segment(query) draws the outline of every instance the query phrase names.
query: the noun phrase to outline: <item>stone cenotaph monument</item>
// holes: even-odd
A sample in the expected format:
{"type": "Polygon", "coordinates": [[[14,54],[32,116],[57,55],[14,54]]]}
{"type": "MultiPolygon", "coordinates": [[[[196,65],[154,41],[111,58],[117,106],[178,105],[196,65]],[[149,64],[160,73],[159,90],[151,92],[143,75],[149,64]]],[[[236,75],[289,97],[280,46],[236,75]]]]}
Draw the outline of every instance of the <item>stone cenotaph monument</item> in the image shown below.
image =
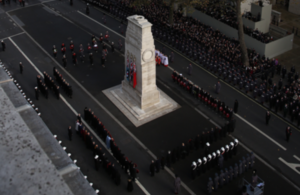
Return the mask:
{"type": "Polygon", "coordinates": [[[156,73],[155,50],[154,39],[151,30],[152,24],[142,16],[135,15],[127,18],[128,20],[128,24],[125,41],[125,75],[121,85],[116,86],[105,90],[103,92],[119,109],[133,124],[137,127],[179,108],[179,105],[159,89],[157,88],[156,81],[156,73]]]}

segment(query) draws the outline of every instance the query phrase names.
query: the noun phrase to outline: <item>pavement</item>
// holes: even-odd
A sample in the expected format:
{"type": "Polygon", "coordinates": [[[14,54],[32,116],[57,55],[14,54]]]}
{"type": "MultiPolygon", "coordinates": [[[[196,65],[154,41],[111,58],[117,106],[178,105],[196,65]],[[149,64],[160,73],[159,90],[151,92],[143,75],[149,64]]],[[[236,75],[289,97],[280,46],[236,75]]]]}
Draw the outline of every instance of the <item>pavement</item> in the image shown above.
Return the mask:
{"type": "MultiPolygon", "coordinates": [[[[148,175],[151,160],[161,156],[199,133],[216,125],[222,126],[226,121],[205,105],[193,98],[174,83],[171,78],[172,68],[186,74],[186,68],[190,60],[175,52],[175,63],[171,63],[169,68],[157,67],[157,86],[179,104],[181,108],[171,113],[137,128],[106,98],[102,91],[119,84],[124,77],[124,58],[122,53],[117,52],[108,54],[106,69],[100,66],[100,54],[95,54],[95,66],[79,63],[76,67],[71,64],[71,52],[67,51],[68,64],[66,69],[61,68],[61,52],[55,60],[52,56],[52,45],[59,47],[63,41],[67,46],[72,39],[77,49],[80,43],[85,45],[91,41],[91,34],[99,35],[109,31],[110,35],[110,40],[116,43],[120,39],[124,41],[123,37],[118,34],[120,21],[111,17],[107,17],[107,24],[101,24],[103,13],[98,9],[91,7],[89,16],[85,16],[85,4],[80,1],[74,1],[74,5],[70,6],[68,1],[52,1],[45,3],[36,3],[26,7],[0,14],[19,26],[14,33],[25,32],[18,35],[11,33],[0,37],[14,36],[5,40],[8,50],[0,53],[0,58],[20,84],[29,98],[34,99],[34,88],[36,84],[36,75],[44,71],[51,75],[53,67],[57,67],[63,76],[73,87],[74,94],[72,99],[68,98],[65,92],[61,92],[62,99],[57,100],[51,91],[47,100],[43,97],[34,102],[42,112],[42,118],[53,134],[57,134],[59,139],[63,142],[74,159],[78,160],[77,164],[95,189],[101,189],[101,194],[122,194],[126,193],[127,176],[112,156],[107,152],[109,158],[118,168],[122,173],[121,177],[122,181],[120,186],[116,186],[103,169],[95,172],[92,153],[86,149],[81,139],[75,135],[73,141],[68,141],[67,130],[68,125],[75,125],[76,114],[83,111],[84,107],[89,107],[93,110],[113,136],[117,144],[129,159],[136,163],[140,172],[132,194],[173,194],[174,173],[178,173],[186,187],[182,187],[182,194],[206,194],[206,185],[209,177],[214,175],[217,170],[212,169],[194,180],[191,179],[190,166],[192,161],[203,156],[203,150],[193,152],[185,160],[181,160],[168,169],[161,171],[152,178],[148,175]],[[19,74],[18,65],[21,60],[25,66],[23,75],[19,74]]],[[[225,163],[225,167],[231,166],[252,150],[257,155],[256,167],[258,174],[265,182],[265,194],[298,194],[300,185],[299,176],[299,170],[293,168],[293,163],[300,167],[299,160],[293,156],[299,154],[299,132],[295,129],[289,143],[285,142],[285,130],[287,123],[279,117],[272,115],[269,126],[265,125],[264,118],[266,109],[250,98],[233,87],[222,82],[221,94],[214,94],[214,88],[217,78],[198,65],[192,62],[194,67],[192,76],[186,76],[215,96],[232,106],[236,98],[239,102],[239,111],[235,117],[237,121],[236,130],[232,135],[212,144],[212,151],[218,149],[232,141],[234,137],[239,139],[241,143],[238,154],[225,163]]],[[[250,180],[251,172],[249,171],[214,194],[233,194],[237,193],[243,178],[250,180]]],[[[163,46],[161,42],[155,41],[156,48],[160,50],[163,46]]],[[[106,147],[93,135],[100,146],[106,147]]],[[[166,53],[170,54],[172,48],[166,48],[166,53]]]]}

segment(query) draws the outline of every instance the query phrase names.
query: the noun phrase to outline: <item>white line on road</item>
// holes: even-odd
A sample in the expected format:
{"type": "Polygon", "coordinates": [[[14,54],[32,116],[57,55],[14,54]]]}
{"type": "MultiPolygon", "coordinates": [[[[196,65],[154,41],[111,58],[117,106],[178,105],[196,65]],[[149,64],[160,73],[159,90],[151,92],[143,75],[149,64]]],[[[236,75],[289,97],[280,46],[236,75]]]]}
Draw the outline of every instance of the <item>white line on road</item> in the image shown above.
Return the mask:
{"type": "Polygon", "coordinates": [[[26,104],[16,108],[16,111],[19,112],[23,111],[29,108],[32,108],[32,106],[30,106],[27,102],[26,104]]]}
{"type": "Polygon", "coordinates": [[[107,29],[124,38],[126,38],[124,36],[120,34],[106,26],[100,23],[94,19],[79,11],[77,11],[78,13],[93,21],[98,24],[107,29]]]}
{"type": "Polygon", "coordinates": [[[199,110],[196,108],[195,109],[196,111],[206,119],[210,118],[207,116],[199,110]]]}
{"type": "Polygon", "coordinates": [[[300,167],[300,164],[294,163],[290,163],[284,160],[283,158],[279,157],[279,160],[292,169],[294,170],[292,171],[294,171],[300,175],[300,171],[297,170],[297,167],[300,167]]]}
{"type": "Polygon", "coordinates": [[[297,159],[299,162],[300,160],[300,158],[298,156],[294,155],[292,156],[297,159]]]}
{"type": "Polygon", "coordinates": [[[0,39],[3,40],[8,39],[19,35],[24,34],[24,32],[19,33],[8,37],[7,37],[0,39]]]}
{"type": "Polygon", "coordinates": [[[8,38],[19,51],[25,58],[33,67],[40,75],[43,75],[39,70],[33,63],[25,54],[18,46],[10,37],[8,38]]]}
{"type": "Polygon", "coordinates": [[[263,132],[259,129],[246,120],[244,118],[237,114],[234,115],[237,116],[239,118],[254,129],[255,130],[260,133],[274,143],[282,149],[286,151],[287,149],[283,146],[277,142],[272,138],[265,133],[263,132]]]}

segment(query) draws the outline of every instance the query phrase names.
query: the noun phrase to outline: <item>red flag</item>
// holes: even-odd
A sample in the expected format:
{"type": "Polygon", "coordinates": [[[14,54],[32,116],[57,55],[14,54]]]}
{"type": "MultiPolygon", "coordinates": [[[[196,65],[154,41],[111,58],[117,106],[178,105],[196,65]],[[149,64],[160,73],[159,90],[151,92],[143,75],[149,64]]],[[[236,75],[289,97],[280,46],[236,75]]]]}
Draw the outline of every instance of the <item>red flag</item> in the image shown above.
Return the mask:
{"type": "Polygon", "coordinates": [[[133,67],[134,68],[133,77],[133,87],[134,89],[137,83],[136,78],[136,70],[135,61],[133,67]]]}

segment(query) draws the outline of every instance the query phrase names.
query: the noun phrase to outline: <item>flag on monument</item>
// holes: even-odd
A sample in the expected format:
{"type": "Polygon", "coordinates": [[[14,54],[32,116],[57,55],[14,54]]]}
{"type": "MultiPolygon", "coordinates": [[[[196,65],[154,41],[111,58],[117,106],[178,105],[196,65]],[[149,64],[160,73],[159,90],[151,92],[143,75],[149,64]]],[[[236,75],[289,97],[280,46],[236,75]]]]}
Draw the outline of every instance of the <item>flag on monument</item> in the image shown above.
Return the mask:
{"type": "Polygon", "coordinates": [[[134,89],[137,83],[136,74],[136,66],[134,61],[133,68],[133,87],[134,89]]]}

